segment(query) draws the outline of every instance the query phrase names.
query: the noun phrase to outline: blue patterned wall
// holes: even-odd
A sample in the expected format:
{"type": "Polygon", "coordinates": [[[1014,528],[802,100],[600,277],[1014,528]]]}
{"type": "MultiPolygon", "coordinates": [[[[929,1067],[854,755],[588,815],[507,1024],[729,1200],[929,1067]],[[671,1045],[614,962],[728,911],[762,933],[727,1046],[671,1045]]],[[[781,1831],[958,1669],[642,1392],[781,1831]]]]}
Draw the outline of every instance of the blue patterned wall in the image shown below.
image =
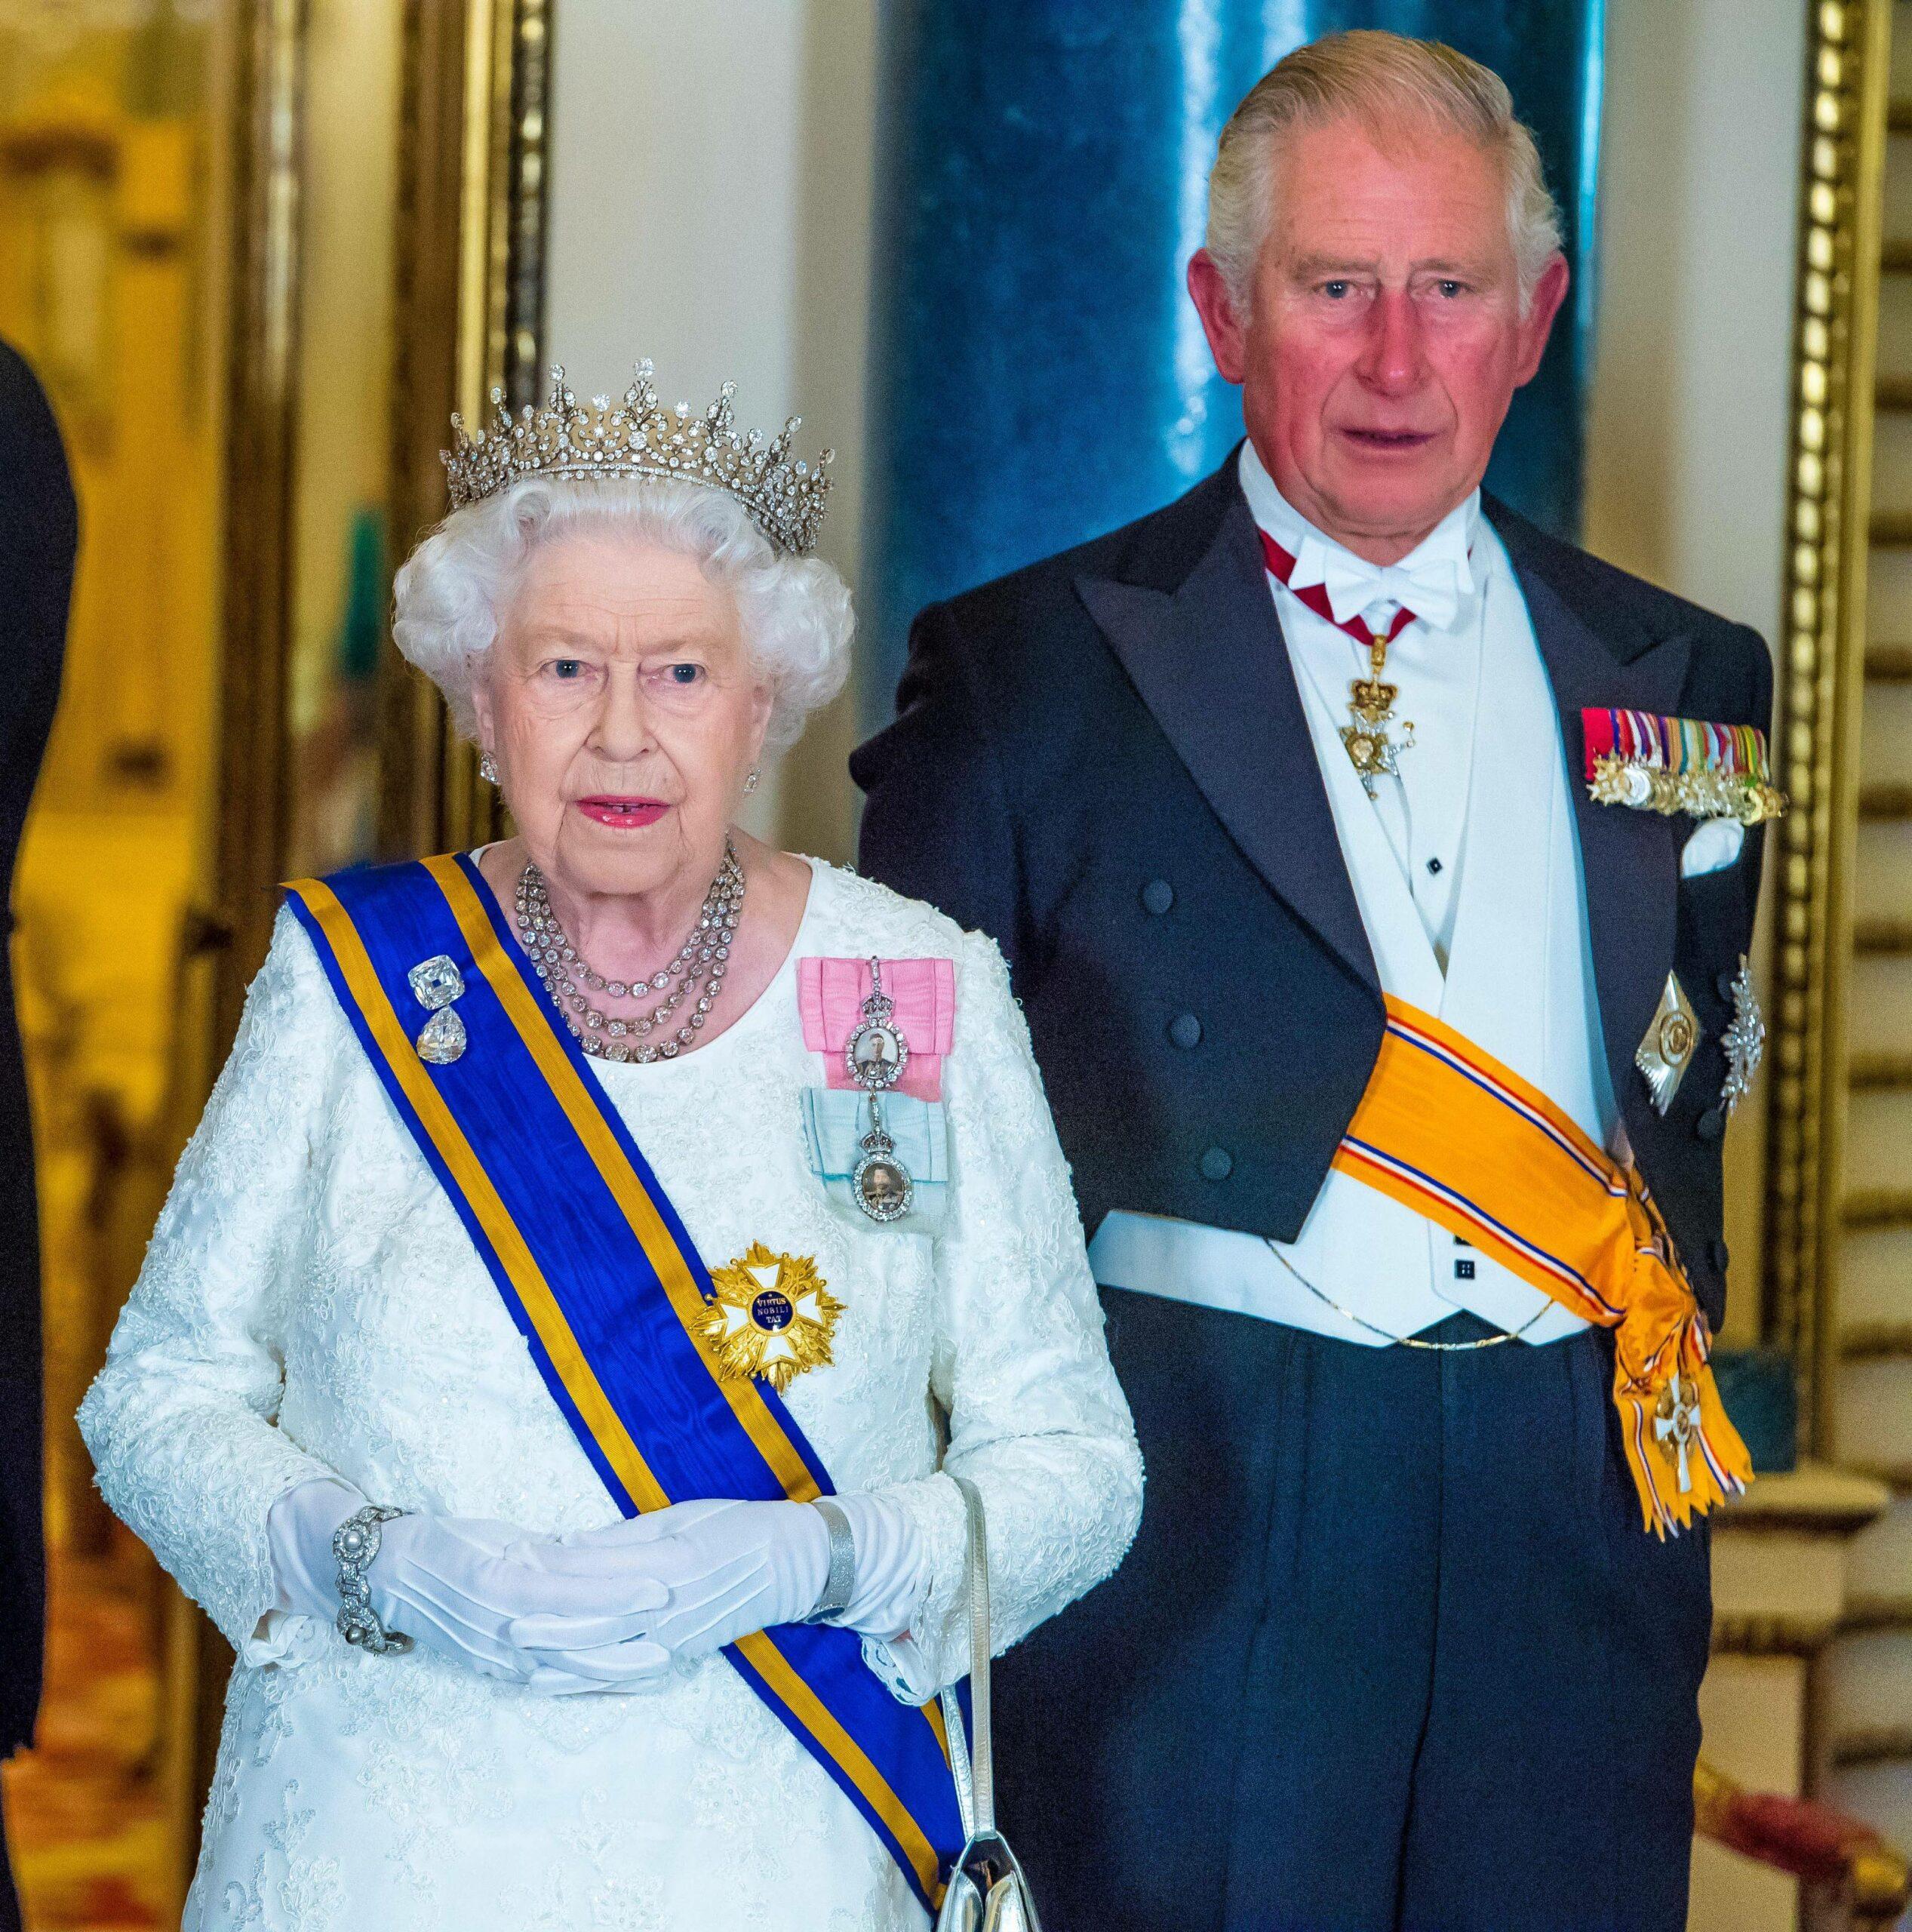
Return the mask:
{"type": "Polygon", "coordinates": [[[1577,527],[1604,0],[884,0],[881,58],[865,581],[865,705],[872,722],[887,715],[910,617],[924,603],[1094,534],[1170,500],[1219,463],[1242,430],[1237,393],[1216,378],[1182,274],[1203,231],[1206,177],[1219,130],[1236,102],[1273,63],[1302,41],[1341,27],[1373,25],[1444,39],[1499,70],[1539,137],[1551,182],[1563,208],[1578,289],[1538,380],[1517,398],[1489,481],[1518,506],[1565,534],[1577,527]]]}

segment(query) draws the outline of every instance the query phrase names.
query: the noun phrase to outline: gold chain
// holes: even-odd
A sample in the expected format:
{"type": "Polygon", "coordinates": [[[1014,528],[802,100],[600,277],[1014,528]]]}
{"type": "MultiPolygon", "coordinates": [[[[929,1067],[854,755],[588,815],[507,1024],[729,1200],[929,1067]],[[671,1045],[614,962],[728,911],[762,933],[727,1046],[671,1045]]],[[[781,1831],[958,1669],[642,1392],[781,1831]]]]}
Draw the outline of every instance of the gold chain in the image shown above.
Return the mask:
{"type": "Polygon", "coordinates": [[[1395,1334],[1346,1309],[1296,1270],[1272,1238],[1266,1244],[1278,1262],[1296,1281],[1345,1320],[1393,1345],[1431,1352],[1468,1352],[1498,1346],[1518,1339],[1538,1323],[1553,1305],[1549,1300],[1519,1329],[1466,1342],[1430,1342],[1395,1334]]]}

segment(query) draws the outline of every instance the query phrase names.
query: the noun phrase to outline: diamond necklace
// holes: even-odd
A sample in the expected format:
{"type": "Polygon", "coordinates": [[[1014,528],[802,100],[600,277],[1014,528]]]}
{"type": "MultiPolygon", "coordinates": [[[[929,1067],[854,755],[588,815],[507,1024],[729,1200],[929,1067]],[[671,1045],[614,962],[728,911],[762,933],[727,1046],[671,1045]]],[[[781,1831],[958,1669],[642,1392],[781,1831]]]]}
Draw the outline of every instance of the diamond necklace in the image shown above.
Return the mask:
{"type": "Polygon", "coordinates": [[[723,986],[744,897],[745,878],[727,837],[724,860],[704,901],[698,921],[672,963],[648,977],[629,982],[607,978],[592,968],[573,944],[551,905],[545,877],[536,863],[527,863],[516,888],[515,918],[521,940],[565,1024],[588,1054],[616,1061],[647,1064],[675,1057],[694,1044],[723,986]],[[601,991],[616,999],[647,989],[669,993],[647,1015],[629,1019],[608,1015],[591,1002],[587,989],[601,991]],[[694,992],[695,1003],[673,1030],[668,1024],[694,992]]]}

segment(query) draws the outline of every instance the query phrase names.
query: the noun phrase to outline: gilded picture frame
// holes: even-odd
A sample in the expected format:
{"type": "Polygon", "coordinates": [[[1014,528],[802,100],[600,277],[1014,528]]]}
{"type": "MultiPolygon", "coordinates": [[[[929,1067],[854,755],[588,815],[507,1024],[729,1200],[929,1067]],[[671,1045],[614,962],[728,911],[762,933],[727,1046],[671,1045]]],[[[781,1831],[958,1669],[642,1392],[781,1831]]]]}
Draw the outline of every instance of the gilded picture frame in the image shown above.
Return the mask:
{"type": "MultiPolygon", "coordinates": [[[[518,405],[535,387],[543,338],[547,114],[552,0],[406,0],[394,260],[389,529],[399,555],[444,512],[439,455],[453,409],[477,421],[495,389],[518,405]]],[[[294,395],[302,292],[300,240],[306,8],[297,0],[241,0],[235,51],[222,749],[214,875],[222,959],[211,1032],[217,1042],[231,1038],[247,984],[265,951],[287,849],[290,804],[287,721],[292,612],[291,535],[300,490],[294,395]]],[[[380,666],[379,853],[393,857],[470,844],[490,835],[493,805],[469,748],[451,738],[437,695],[388,651],[380,666]]]]}
{"type": "Polygon", "coordinates": [[[1799,1453],[1831,1459],[1834,1318],[1842,1235],[1867,1207],[1844,1193],[1848,1057],[1846,1011],[1855,946],[1896,943],[1898,934],[1865,932],[1852,901],[1858,814],[1859,712],[1866,669],[1866,601],[1892,0],[1815,0],[1809,8],[1788,485],[1782,636],[1776,641],[1775,761],[1793,808],[1775,828],[1768,855],[1775,909],[1763,1310],[1765,1340],[1791,1356],[1799,1392],[1799,1453]]]}

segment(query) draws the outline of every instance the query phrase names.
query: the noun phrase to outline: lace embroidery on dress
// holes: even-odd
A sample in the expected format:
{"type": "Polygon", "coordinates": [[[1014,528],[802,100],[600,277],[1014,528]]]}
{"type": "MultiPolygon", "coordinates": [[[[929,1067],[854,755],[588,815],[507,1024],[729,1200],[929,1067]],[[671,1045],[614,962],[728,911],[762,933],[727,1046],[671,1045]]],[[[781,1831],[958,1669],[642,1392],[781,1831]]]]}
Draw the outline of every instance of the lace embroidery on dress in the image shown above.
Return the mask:
{"type": "Polygon", "coordinates": [[[263,1846],[254,1861],[250,1882],[229,1881],[222,1897],[223,1924],[235,1927],[260,1927],[263,1932],[331,1932],[342,1923],[346,1903],[342,1870],[337,1859],[305,1857],[304,1847],[316,1816],[312,1807],[299,1806],[300,1786],[294,1780],[283,1787],[278,1815],[263,1826],[263,1846]]]}
{"type": "MultiPolygon", "coordinates": [[[[302,928],[285,916],[81,1418],[106,1497],[245,1655],[232,1683],[187,1932],[233,1924],[327,1932],[348,1922],[390,1932],[517,1932],[543,1926],[687,1932],[721,1924],[782,1932],[919,1932],[923,1914],[862,1817],[721,1657],[686,1665],[642,1694],[543,1700],[422,1653],[392,1660],[350,1652],[321,1620],[277,1615],[265,1526],[272,1503],[295,1481],[334,1472],[381,1501],[561,1532],[612,1521],[616,1510],[544,1386],[490,1280],[351,1033],[302,928]]],[[[946,1415],[948,1462],[981,1484],[989,1509],[998,1644],[1011,1642],[1112,1570],[1134,1531],[1141,1474],[1126,1408],[1108,1368],[1075,1208],[1022,1021],[994,944],[876,885],[819,866],[804,946],[838,955],[952,957],[958,963],[958,1041],[944,1072],[951,1132],[948,1215],[936,1239],[838,1213],[805,1162],[801,1096],[815,1073],[803,1046],[792,969],[710,1048],[657,1068],[592,1064],[706,1257],[720,1264],[760,1238],[812,1257],[844,1303],[832,1364],[798,1378],[786,1399],[839,1487],[894,1496],[923,1530],[927,1579],[911,1644],[867,1652],[896,1695],[919,1703],[964,1669],[962,1504],[939,1465],[946,1415]]]]}

